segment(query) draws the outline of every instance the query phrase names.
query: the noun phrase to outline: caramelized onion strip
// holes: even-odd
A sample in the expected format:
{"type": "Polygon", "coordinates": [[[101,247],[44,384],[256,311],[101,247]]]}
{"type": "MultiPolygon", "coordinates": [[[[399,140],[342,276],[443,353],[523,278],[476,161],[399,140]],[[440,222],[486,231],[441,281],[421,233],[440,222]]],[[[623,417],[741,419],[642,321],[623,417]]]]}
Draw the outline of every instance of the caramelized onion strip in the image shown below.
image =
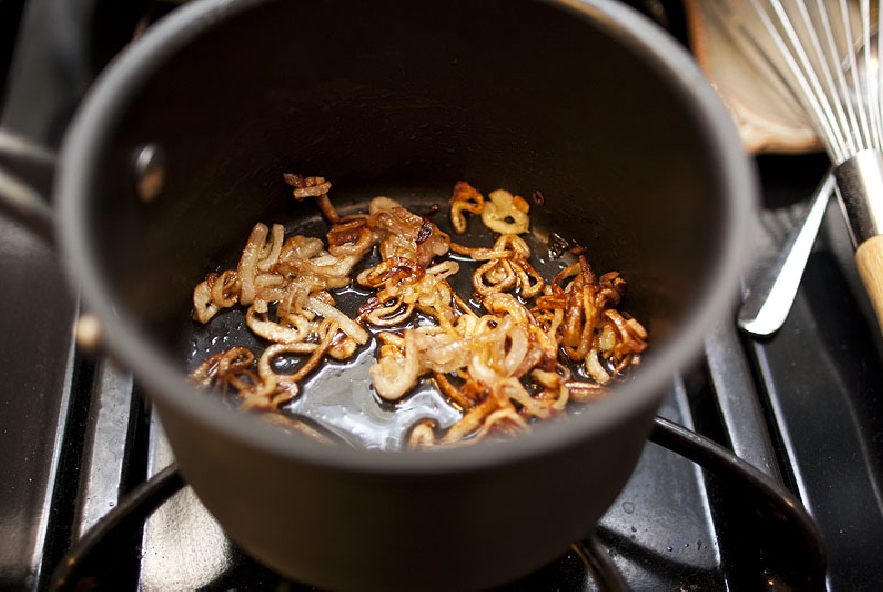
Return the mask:
{"type": "Polygon", "coordinates": [[[207,281],[203,281],[195,287],[193,295],[194,319],[201,323],[206,324],[218,313],[220,309],[213,301],[212,294],[212,290],[207,281]]]}
{"type": "Polygon", "coordinates": [[[242,305],[247,306],[251,304],[255,297],[255,287],[254,282],[257,269],[258,259],[264,246],[268,232],[268,229],[266,225],[258,223],[254,227],[245,247],[237,269],[237,273],[241,282],[240,301],[242,305]]]}
{"type": "Polygon", "coordinates": [[[258,271],[265,272],[269,270],[277,263],[283,247],[284,241],[284,227],[279,224],[273,224],[271,232],[271,242],[264,246],[260,254],[260,259],[256,266],[258,271]]]}
{"type": "Polygon", "coordinates": [[[220,308],[228,308],[234,306],[238,300],[238,279],[235,271],[229,270],[223,272],[218,276],[214,280],[211,287],[212,300],[215,305],[220,308]]]}
{"type": "Polygon", "coordinates": [[[497,190],[489,194],[489,200],[485,204],[481,215],[483,223],[492,231],[502,234],[522,234],[528,232],[529,220],[528,215],[529,205],[522,197],[513,195],[505,190],[497,190]]]}
{"type": "Polygon", "coordinates": [[[467,223],[464,212],[469,212],[475,214],[482,214],[485,204],[485,198],[477,189],[465,182],[459,182],[455,184],[450,211],[450,219],[455,231],[459,234],[465,234],[467,223]]]}
{"type": "Polygon", "coordinates": [[[315,313],[327,319],[332,319],[336,320],[341,330],[353,339],[357,344],[362,345],[366,344],[368,340],[368,333],[347,316],[336,308],[324,302],[315,296],[310,296],[305,303],[305,307],[315,313]]]}
{"type": "Polygon", "coordinates": [[[404,333],[404,350],[401,355],[382,355],[379,361],[373,366],[369,370],[374,380],[375,391],[382,397],[388,400],[396,400],[402,397],[415,385],[419,375],[419,364],[414,339],[414,333],[407,329],[404,333]]]}
{"type": "Polygon", "coordinates": [[[447,444],[458,443],[480,427],[487,416],[497,409],[497,403],[493,398],[489,397],[488,398],[469,409],[459,421],[448,430],[438,443],[443,444],[447,444]]]}

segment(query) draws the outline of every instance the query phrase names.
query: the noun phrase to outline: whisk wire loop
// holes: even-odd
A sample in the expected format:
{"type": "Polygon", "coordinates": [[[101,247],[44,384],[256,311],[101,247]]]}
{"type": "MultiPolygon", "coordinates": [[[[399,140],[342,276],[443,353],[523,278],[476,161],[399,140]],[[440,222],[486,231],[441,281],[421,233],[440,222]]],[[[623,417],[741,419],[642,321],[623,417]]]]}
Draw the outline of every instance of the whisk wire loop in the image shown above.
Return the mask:
{"type": "Polygon", "coordinates": [[[792,74],[793,79],[798,85],[802,92],[796,94],[804,99],[804,108],[815,121],[816,125],[822,132],[829,151],[839,156],[848,151],[838,131],[836,118],[828,97],[824,91],[794,26],[786,10],[779,0],[767,0],[767,4],[772,8],[773,18],[764,7],[764,0],[750,0],[769,36],[773,41],[792,74]]]}
{"type": "MultiPolygon", "coordinates": [[[[853,94],[857,102],[861,127],[855,131],[855,136],[858,140],[857,150],[853,150],[852,155],[859,150],[872,146],[869,111],[863,84],[864,79],[858,65],[857,51],[865,52],[869,48],[865,46],[859,50],[853,32],[849,9],[849,4],[847,0],[840,0],[841,19],[847,48],[853,48],[845,52],[849,65],[849,71],[852,83],[853,94]]],[[[867,9],[867,0],[861,0],[861,10],[867,9]]]]}
{"type": "Polygon", "coordinates": [[[844,161],[848,154],[853,154],[860,150],[860,147],[866,145],[868,127],[866,114],[861,101],[850,100],[850,97],[861,97],[860,83],[857,77],[858,68],[853,37],[848,0],[838,1],[839,15],[832,19],[827,11],[821,13],[824,25],[830,30],[832,21],[840,24],[839,32],[844,38],[845,55],[841,59],[841,52],[834,43],[829,54],[838,63],[842,72],[844,68],[849,75],[849,80],[842,89],[841,94],[835,96],[844,98],[840,102],[846,104],[853,113],[857,112],[859,118],[852,118],[850,127],[845,127],[843,131],[850,139],[850,147],[846,154],[837,159],[838,163],[844,161]]]}
{"type": "MultiPolygon", "coordinates": [[[[841,65],[835,61],[832,65],[830,55],[836,55],[836,41],[822,0],[816,0],[815,7],[821,26],[817,27],[812,18],[806,3],[802,2],[797,4],[803,19],[804,28],[807,32],[812,46],[815,51],[815,56],[825,80],[826,86],[824,97],[837,97],[848,93],[848,86],[841,65]],[[822,47],[818,32],[819,27],[824,35],[827,48],[822,47]]],[[[842,130],[857,129],[858,123],[855,112],[851,104],[835,100],[831,100],[832,106],[836,116],[830,127],[837,136],[838,154],[845,154],[855,147],[851,135],[842,130]]]]}
{"type": "MultiPolygon", "coordinates": [[[[874,103],[876,105],[880,121],[881,134],[881,138],[883,138],[883,110],[883,68],[880,64],[880,60],[883,55],[883,12],[878,4],[877,10],[876,37],[877,44],[876,49],[876,88],[877,94],[874,103]]],[[[881,139],[881,147],[883,147],[883,139],[881,139]]]]}
{"type": "Polygon", "coordinates": [[[791,95],[796,98],[823,142],[835,164],[841,164],[860,151],[868,149],[883,150],[883,69],[879,65],[879,57],[883,55],[883,18],[880,9],[881,0],[749,0],[748,6],[734,0],[717,0],[713,3],[719,16],[730,23],[733,37],[754,56],[762,55],[762,62],[769,66],[776,79],[784,83],[791,95]]]}
{"type": "Polygon", "coordinates": [[[872,32],[878,23],[872,23],[871,16],[871,5],[870,0],[862,0],[860,13],[862,24],[862,53],[864,61],[864,76],[862,76],[864,91],[864,99],[862,103],[867,107],[870,118],[872,137],[867,147],[877,149],[883,148],[883,113],[881,113],[879,98],[879,69],[877,61],[879,55],[879,33],[876,37],[877,46],[872,32]]]}

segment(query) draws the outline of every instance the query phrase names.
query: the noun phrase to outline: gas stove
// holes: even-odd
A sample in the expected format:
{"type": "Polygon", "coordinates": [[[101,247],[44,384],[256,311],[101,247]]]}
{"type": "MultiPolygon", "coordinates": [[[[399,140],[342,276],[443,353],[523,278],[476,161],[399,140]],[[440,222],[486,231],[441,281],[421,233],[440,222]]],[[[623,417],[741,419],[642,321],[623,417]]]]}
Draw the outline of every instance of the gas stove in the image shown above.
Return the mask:
{"type": "MultiPolygon", "coordinates": [[[[0,312],[0,362],[5,369],[0,406],[0,588],[39,590],[57,584],[52,575],[69,550],[89,542],[90,560],[100,567],[84,580],[65,585],[119,589],[300,589],[242,553],[190,491],[161,471],[174,461],[161,427],[136,381],[110,358],[77,345],[72,330],[80,310],[50,249],[16,223],[0,216],[0,275],[8,299],[0,312]],[[142,484],[159,474],[165,489],[144,489],[142,484]]],[[[835,591],[883,585],[883,403],[883,341],[857,276],[842,215],[831,206],[789,319],[774,337],[761,341],[745,337],[728,321],[707,337],[704,355],[674,378],[659,415],[715,440],[797,495],[820,526],[828,562],[826,586],[835,591]]],[[[748,589],[786,585],[780,547],[801,547],[736,486],[650,441],[633,476],[597,528],[551,564],[505,588],[514,590],[671,589],[748,589]]],[[[41,100],[76,102],[77,90],[45,97],[48,73],[35,70],[40,36],[58,33],[46,19],[67,13],[90,35],[91,67],[95,72],[136,32],[176,5],[144,0],[122,9],[109,2],[62,2],[55,0],[1,0],[0,84],[8,92],[26,86],[41,100]]],[[[757,265],[778,249],[828,165],[824,156],[758,156],[763,198],[757,265]]],[[[3,130],[26,135],[45,145],[56,146],[64,125],[30,117],[20,91],[0,106],[3,130]]],[[[677,2],[634,2],[666,24],[675,36],[683,37],[683,13],[677,2]]],[[[46,169],[25,171],[39,188],[49,186],[46,169]]],[[[88,79],[88,71],[70,74],[88,79]]],[[[7,149],[0,164],[9,165],[7,149]]]]}

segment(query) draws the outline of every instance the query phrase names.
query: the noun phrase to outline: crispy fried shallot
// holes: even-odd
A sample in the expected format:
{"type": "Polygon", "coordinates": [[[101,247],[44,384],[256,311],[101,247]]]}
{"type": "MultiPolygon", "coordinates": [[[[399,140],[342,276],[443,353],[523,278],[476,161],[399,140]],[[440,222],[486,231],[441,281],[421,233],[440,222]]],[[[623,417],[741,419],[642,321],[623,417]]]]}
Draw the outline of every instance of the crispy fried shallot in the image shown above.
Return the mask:
{"type": "Polygon", "coordinates": [[[450,218],[455,231],[459,234],[465,233],[467,223],[463,211],[475,214],[482,214],[485,204],[484,196],[473,187],[467,183],[463,182],[459,182],[455,184],[450,210],[450,218]]]}
{"type": "Polygon", "coordinates": [[[483,223],[493,231],[502,234],[522,234],[528,232],[529,220],[528,215],[529,205],[523,197],[515,196],[504,190],[500,189],[489,194],[490,201],[486,202],[481,216],[483,223]]]}
{"type": "MultiPolygon", "coordinates": [[[[562,415],[570,403],[585,403],[605,395],[609,384],[638,363],[647,345],[647,331],[638,321],[619,309],[627,283],[616,271],[596,277],[581,250],[568,249],[579,258],[548,281],[532,266],[530,245],[520,236],[529,231],[528,201],[501,189],[491,192],[488,199],[466,182],[456,183],[450,205],[450,222],[458,234],[466,232],[466,212],[480,216],[485,226],[499,235],[492,247],[468,247],[455,243],[431,221],[437,206],[421,217],[387,196],[372,198],[366,214],[339,216],[327,195],[331,184],[321,177],[285,174],[297,200],[314,197],[329,227],[325,240],[299,235],[286,238],[283,225],[255,225],[235,269],[210,274],[193,290],[194,320],[205,324],[225,308],[244,307],[246,325],[269,344],[259,357],[245,347],[234,347],[209,357],[190,374],[196,384],[238,397],[241,408],[274,413],[279,422],[303,433],[321,433],[279,413],[279,407],[300,394],[299,384],[327,358],[346,359],[372,340],[366,327],[374,328],[379,354],[370,371],[377,395],[392,402],[407,396],[423,377],[434,382],[442,395],[463,414],[459,422],[443,430],[434,419],[423,419],[409,431],[408,447],[468,444],[486,437],[506,436],[527,431],[535,421],[562,415]],[[374,290],[353,319],[338,309],[331,291],[353,283],[374,290]],[[447,281],[461,270],[458,262],[444,257],[450,252],[475,262],[473,307],[447,281]],[[293,373],[277,374],[274,359],[301,359],[293,373]],[[380,261],[355,275],[354,267],[372,252],[380,261]],[[411,322],[418,311],[430,324],[411,322]]],[[[542,193],[535,192],[533,200],[542,204],[542,193]]]]}

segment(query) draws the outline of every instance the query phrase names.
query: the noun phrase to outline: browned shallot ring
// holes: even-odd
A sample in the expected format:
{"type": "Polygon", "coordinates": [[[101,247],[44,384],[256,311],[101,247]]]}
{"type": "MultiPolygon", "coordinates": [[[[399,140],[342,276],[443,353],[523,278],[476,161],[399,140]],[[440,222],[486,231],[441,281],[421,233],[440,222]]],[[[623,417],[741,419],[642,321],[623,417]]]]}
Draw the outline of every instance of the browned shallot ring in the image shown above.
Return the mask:
{"type": "Polygon", "coordinates": [[[396,283],[405,277],[412,277],[418,274],[422,277],[423,271],[418,269],[415,262],[403,257],[392,257],[383,260],[375,266],[362,272],[357,276],[356,281],[363,286],[376,288],[382,285],[389,285],[390,280],[396,283]]]}
{"type": "Polygon", "coordinates": [[[503,259],[492,259],[478,268],[473,276],[473,284],[477,294],[484,296],[504,291],[516,287],[518,277],[507,260],[503,259]]]}
{"type": "Polygon", "coordinates": [[[337,257],[352,255],[356,255],[360,257],[368,252],[376,242],[377,236],[367,226],[367,218],[360,217],[343,223],[336,224],[327,234],[330,254],[337,257]]]}
{"type": "Polygon", "coordinates": [[[521,296],[526,299],[534,298],[542,292],[545,286],[545,281],[541,274],[529,263],[525,260],[520,259],[511,262],[514,270],[518,277],[518,288],[521,296]]]}
{"type": "Polygon", "coordinates": [[[472,439],[477,441],[491,434],[497,434],[514,435],[528,431],[530,428],[527,422],[517,412],[512,406],[502,408],[492,412],[485,417],[483,423],[479,429],[473,434],[472,439]]]}
{"type": "Polygon", "coordinates": [[[577,381],[565,382],[564,385],[568,390],[569,394],[571,400],[582,403],[600,398],[606,394],[606,390],[603,385],[592,383],[577,381]]]}
{"type": "MultiPolygon", "coordinates": [[[[191,379],[202,385],[208,386],[217,381],[224,381],[228,374],[248,372],[254,361],[254,354],[247,348],[240,346],[236,346],[212,355],[190,373],[191,379]]],[[[258,379],[252,374],[252,378],[258,379]]]]}
{"type": "Polygon", "coordinates": [[[425,419],[418,422],[411,430],[408,436],[407,445],[410,448],[431,447],[435,442],[436,437],[435,432],[436,422],[432,419],[425,419]]]}
{"type": "Polygon", "coordinates": [[[493,231],[502,234],[522,234],[528,232],[529,222],[528,214],[529,206],[524,198],[510,193],[504,190],[497,190],[489,194],[489,200],[485,202],[484,208],[481,215],[483,223],[493,231]]]}
{"type": "Polygon", "coordinates": [[[242,254],[237,271],[238,276],[241,282],[240,299],[241,304],[246,306],[251,305],[255,297],[255,289],[254,282],[257,270],[258,259],[264,246],[269,229],[264,224],[256,224],[248,240],[242,254]]]}
{"type": "MultiPolygon", "coordinates": [[[[257,335],[272,342],[289,344],[303,342],[308,336],[310,328],[308,323],[302,323],[306,320],[290,315],[283,320],[284,325],[257,316],[265,317],[266,315],[258,313],[259,305],[252,305],[246,313],[246,325],[257,335]]],[[[259,304],[263,301],[255,301],[259,304]]]]}
{"type": "Polygon", "coordinates": [[[207,281],[203,281],[194,288],[193,299],[193,303],[194,309],[193,318],[199,322],[205,324],[209,322],[221,309],[213,302],[212,295],[212,290],[207,281]]]}
{"type": "Polygon", "coordinates": [[[337,321],[339,328],[359,345],[365,345],[368,341],[369,336],[366,331],[351,319],[332,305],[322,301],[318,295],[315,294],[310,296],[305,304],[306,309],[320,315],[326,319],[333,319],[337,321]]]}
{"type": "Polygon", "coordinates": [[[297,383],[314,370],[322,360],[337,334],[338,330],[338,325],[336,320],[325,319],[319,326],[320,341],[316,344],[299,343],[295,344],[275,344],[266,348],[259,361],[259,374],[263,379],[273,374],[280,382],[297,383]],[[311,355],[292,375],[278,375],[272,368],[272,360],[276,357],[287,354],[311,355]]]}
{"type": "Polygon", "coordinates": [[[371,310],[364,318],[372,325],[376,327],[394,327],[399,325],[412,316],[415,306],[413,303],[404,304],[399,297],[392,297],[381,305],[371,310]]]}
{"type": "Polygon", "coordinates": [[[283,177],[286,183],[294,188],[293,194],[296,199],[302,200],[308,197],[314,197],[324,217],[329,224],[336,224],[340,218],[335,209],[328,198],[327,194],[331,187],[331,182],[326,182],[323,177],[311,176],[313,177],[305,177],[299,174],[291,174],[285,173],[283,177]]]}
{"type": "Polygon", "coordinates": [[[463,212],[469,212],[475,214],[480,214],[484,211],[485,201],[485,197],[473,187],[467,183],[463,182],[459,182],[455,184],[450,211],[450,218],[456,232],[459,234],[465,233],[467,224],[465,216],[463,212]]]}
{"type": "Polygon", "coordinates": [[[458,388],[452,384],[446,375],[439,373],[433,373],[436,383],[443,394],[452,402],[462,410],[470,409],[474,404],[473,400],[468,397],[463,390],[458,388]]]}
{"type": "Polygon", "coordinates": [[[447,431],[439,441],[440,444],[449,444],[458,443],[480,427],[485,418],[497,409],[497,403],[492,397],[488,397],[487,399],[468,409],[462,418],[447,431]]]}
{"type": "Polygon", "coordinates": [[[259,260],[257,263],[257,270],[263,272],[270,270],[278,261],[280,255],[284,244],[284,227],[279,224],[273,224],[271,231],[271,241],[263,247],[259,256],[259,260]]]}
{"type": "Polygon", "coordinates": [[[238,279],[236,271],[228,270],[223,272],[214,279],[211,288],[212,300],[215,305],[220,308],[228,308],[234,306],[238,300],[238,279]]]}

